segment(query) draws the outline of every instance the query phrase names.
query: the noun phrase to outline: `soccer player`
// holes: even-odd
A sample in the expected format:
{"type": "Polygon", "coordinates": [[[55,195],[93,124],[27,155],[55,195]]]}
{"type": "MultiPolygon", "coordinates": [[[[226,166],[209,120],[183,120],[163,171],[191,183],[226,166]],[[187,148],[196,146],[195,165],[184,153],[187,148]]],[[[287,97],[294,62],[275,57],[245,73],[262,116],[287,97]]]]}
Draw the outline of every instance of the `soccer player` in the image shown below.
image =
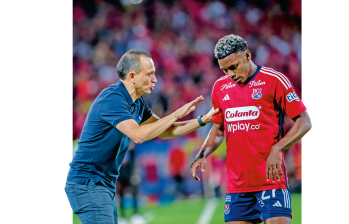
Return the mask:
{"type": "Polygon", "coordinates": [[[68,199],[73,210],[84,224],[91,223],[104,223],[112,224],[117,223],[117,215],[116,208],[112,203],[116,189],[116,181],[119,175],[119,171],[127,149],[131,140],[138,144],[158,136],[165,139],[180,136],[195,130],[212,121],[213,115],[219,111],[212,108],[206,115],[188,121],[176,122],[176,120],[185,116],[195,109],[195,105],[204,99],[201,96],[183,106],[168,116],[161,119],[153,113],[141,95],[151,93],[157,81],[155,75],[155,67],[150,55],[145,51],[131,50],[123,55],[117,65],[117,72],[120,79],[117,83],[111,85],[103,90],[94,101],[90,108],[84,124],[76,152],[70,165],[65,188],[68,199]]]}
{"type": "Polygon", "coordinates": [[[311,121],[304,105],[287,77],[283,74],[270,68],[253,64],[252,56],[244,39],[236,35],[229,35],[220,39],[216,45],[214,51],[220,67],[226,74],[214,83],[212,94],[212,101],[214,108],[221,110],[213,118],[214,123],[201,149],[191,167],[191,174],[194,179],[199,180],[195,173],[199,166],[204,172],[206,163],[205,158],[215,151],[222,142],[225,134],[227,145],[226,167],[227,166],[225,209],[225,222],[231,224],[242,224],[259,223],[263,221],[267,224],[282,224],[291,223],[292,216],[290,194],[284,157],[285,151],[302,138],[311,128],[311,121]],[[285,136],[283,127],[285,113],[295,122],[285,136]]]}

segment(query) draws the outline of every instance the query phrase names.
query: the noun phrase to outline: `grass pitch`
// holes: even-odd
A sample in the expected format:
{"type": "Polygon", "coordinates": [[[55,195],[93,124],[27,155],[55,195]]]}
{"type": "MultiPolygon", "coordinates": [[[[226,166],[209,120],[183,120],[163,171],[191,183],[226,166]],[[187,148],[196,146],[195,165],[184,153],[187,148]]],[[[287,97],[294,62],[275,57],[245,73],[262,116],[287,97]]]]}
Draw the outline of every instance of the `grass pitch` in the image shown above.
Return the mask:
{"type": "MultiPolygon", "coordinates": [[[[176,201],[172,203],[165,205],[147,206],[140,209],[140,213],[148,220],[147,224],[179,224],[177,223],[186,224],[196,224],[205,206],[207,200],[184,200],[182,201],[176,201]]],[[[291,194],[292,210],[293,215],[292,224],[301,224],[301,194],[291,194]]],[[[221,223],[224,224],[224,199],[218,199],[218,204],[212,217],[210,224],[217,224],[221,223]]],[[[82,224],[77,216],[77,215],[73,214],[73,224],[82,224]]],[[[133,212],[129,209],[130,210],[126,210],[126,218],[130,218],[133,212]]]]}

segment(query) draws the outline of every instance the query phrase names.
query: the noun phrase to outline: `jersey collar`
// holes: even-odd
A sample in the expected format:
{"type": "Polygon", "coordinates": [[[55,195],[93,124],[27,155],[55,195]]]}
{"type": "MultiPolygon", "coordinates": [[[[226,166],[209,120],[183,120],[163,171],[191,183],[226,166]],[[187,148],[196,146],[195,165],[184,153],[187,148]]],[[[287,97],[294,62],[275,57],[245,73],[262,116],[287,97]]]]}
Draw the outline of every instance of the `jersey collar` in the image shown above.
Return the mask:
{"type": "Polygon", "coordinates": [[[255,73],[250,77],[246,80],[244,84],[246,85],[246,84],[254,79],[258,73],[260,71],[261,67],[260,65],[257,65],[257,69],[255,73]]]}
{"type": "Polygon", "coordinates": [[[124,85],[119,79],[118,82],[116,84],[117,87],[119,87],[123,94],[125,96],[128,103],[133,106],[134,104],[135,106],[135,102],[132,99],[128,91],[124,85]]]}

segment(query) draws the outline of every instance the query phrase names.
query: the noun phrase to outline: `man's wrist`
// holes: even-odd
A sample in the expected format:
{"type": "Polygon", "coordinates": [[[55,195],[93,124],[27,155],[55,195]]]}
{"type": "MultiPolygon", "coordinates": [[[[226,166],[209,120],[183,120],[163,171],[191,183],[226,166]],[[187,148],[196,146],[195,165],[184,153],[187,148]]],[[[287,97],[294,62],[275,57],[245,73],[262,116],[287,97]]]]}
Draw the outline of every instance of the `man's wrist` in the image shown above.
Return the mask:
{"type": "Polygon", "coordinates": [[[206,125],[207,124],[203,122],[202,119],[203,116],[201,115],[197,117],[197,120],[200,126],[202,127],[206,125]]]}
{"type": "Polygon", "coordinates": [[[176,120],[179,119],[179,116],[177,111],[176,111],[172,114],[173,116],[176,120]]]}
{"type": "Polygon", "coordinates": [[[203,159],[201,158],[205,159],[205,155],[204,155],[203,151],[201,151],[196,155],[196,159],[195,157],[196,161],[198,159],[203,159]]]}
{"type": "Polygon", "coordinates": [[[206,124],[210,123],[212,121],[210,120],[209,120],[207,115],[203,115],[201,118],[202,122],[206,124]]]}
{"type": "Polygon", "coordinates": [[[281,148],[279,147],[275,147],[274,145],[271,149],[271,152],[275,153],[279,152],[278,153],[282,152],[281,148]]]}

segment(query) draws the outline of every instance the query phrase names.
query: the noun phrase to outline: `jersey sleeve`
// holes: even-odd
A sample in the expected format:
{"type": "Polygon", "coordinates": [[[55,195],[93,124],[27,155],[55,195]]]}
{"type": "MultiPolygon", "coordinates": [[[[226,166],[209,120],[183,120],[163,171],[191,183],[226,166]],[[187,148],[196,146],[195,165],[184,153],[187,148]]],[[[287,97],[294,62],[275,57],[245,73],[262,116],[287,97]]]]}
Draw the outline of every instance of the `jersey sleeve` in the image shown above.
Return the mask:
{"type": "Polygon", "coordinates": [[[212,101],[212,104],[214,108],[215,109],[219,108],[221,110],[216,114],[214,115],[212,121],[215,123],[220,124],[224,124],[224,115],[222,109],[218,100],[218,98],[215,92],[215,88],[213,88],[211,97],[212,101]]]}
{"type": "Polygon", "coordinates": [[[108,123],[114,127],[121,122],[125,120],[132,119],[134,119],[130,111],[129,105],[128,104],[124,97],[119,93],[114,93],[107,96],[101,100],[101,104],[99,112],[99,118],[104,121],[108,123]]]}
{"type": "Polygon", "coordinates": [[[142,119],[140,123],[142,123],[149,119],[152,115],[153,113],[151,109],[146,102],[142,96],[142,99],[144,108],[143,115],[142,119]]]}
{"type": "Polygon", "coordinates": [[[275,99],[277,103],[286,114],[292,119],[307,109],[301,100],[296,93],[294,88],[291,83],[286,76],[282,75],[283,76],[277,81],[276,88],[275,99]]]}

